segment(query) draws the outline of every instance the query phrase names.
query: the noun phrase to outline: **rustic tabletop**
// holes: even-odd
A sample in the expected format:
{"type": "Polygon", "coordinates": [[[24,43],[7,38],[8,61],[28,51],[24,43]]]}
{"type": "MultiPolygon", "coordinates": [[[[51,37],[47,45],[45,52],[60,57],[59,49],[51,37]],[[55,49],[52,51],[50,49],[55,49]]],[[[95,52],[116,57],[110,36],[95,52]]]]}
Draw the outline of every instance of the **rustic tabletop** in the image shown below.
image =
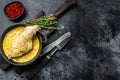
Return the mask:
{"type": "MultiPolygon", "coordinates": [[[[72,38],[70,42],[63,50],[58,52],[54,55],[52,59],[38,74],[38,80],[120,80],[120,28],[120,0],[75,0],[77,1],[77,5],[73,7],[63,15],[59,18],[59,24],[65,25],[64,29],[57,31],[49,37],[47,44],[48,44],[55,40],[63,34],[69,30],[72,34],[72,38]]],[[[50,13],[54,12],[60,4],[62,4],[64,0],[17,0],[23,3],[26,9],[26,14],[24,18],[25,20],[31,18],[41,10],[43,10],[47,16],[50,13]]],[[[23,19],[21,21],[17,22],[11,21],[5,16],[4,12],[4,8],[6,4],[11,2],[15,0],[0,0],[0,36],[4,30],[10,25],[18,23],[22,23],[23,19]]],[[[21,77],[12,70],[10,70],[6,72],[1,69],[0,70],[0,80],[26,80],[26,78],[25,77],[21,77]]]]}

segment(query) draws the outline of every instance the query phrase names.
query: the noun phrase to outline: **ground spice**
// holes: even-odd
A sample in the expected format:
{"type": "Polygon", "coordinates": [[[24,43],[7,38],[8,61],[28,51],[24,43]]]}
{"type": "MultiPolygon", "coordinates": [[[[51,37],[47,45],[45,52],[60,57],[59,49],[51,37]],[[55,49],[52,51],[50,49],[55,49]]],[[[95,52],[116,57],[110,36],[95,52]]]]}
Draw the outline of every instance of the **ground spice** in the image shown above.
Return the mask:
{"type": "Polygon", "coordinates": [[[6,15],[10,18],[14,18],[18,17],[22,14],[23,10],[24,9],[22,4],[19,2],[14,2],[12,3],[7,6],[6,5],[5,11],[6,15]]]}

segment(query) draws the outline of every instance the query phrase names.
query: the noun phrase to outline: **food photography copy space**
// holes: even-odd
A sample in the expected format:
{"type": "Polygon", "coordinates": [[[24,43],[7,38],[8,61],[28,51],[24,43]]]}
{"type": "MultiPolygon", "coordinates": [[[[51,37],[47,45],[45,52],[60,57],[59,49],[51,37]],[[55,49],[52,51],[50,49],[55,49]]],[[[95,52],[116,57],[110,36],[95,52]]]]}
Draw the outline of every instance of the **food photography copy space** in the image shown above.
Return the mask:
{"type": "Polygon", "coordinates": [[[0,80],[120,80],[120,0],[0,0],[0,80]]]}

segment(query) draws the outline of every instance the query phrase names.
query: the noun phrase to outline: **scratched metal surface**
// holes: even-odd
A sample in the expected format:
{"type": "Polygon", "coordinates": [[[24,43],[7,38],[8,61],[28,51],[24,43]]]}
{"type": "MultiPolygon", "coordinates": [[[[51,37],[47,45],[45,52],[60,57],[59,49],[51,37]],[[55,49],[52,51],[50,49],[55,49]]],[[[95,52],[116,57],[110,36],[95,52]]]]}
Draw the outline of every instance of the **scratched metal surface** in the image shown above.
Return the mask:
{"type": "MultiPolygon", "coordinates": [[[[63,15],[59,20],[59,24],[61,24],[65,26],[64,30],[57,31],[50,37],[48,43],[49,43],[55,40],[64,33],[68,31],[72,31],[72,39],[70,43],[61,51],[56,53],[49,64],[44,67],[38,74],[39,76],[38,80],[120,80],[120,4],[120,0],[77,0],[77,6],[73,8],[63,15]]],[[[63,3],[64,0],[18,0],[23,3],[26,9],[26,15],[24,19],[29,19],[34,15],[40,10],[44,10],[46,14],[48,14],[54,11],[59,5],[63,3]]],[[[13,22],[7,19],[5,15],[4,14],[3,9],[6,4],[15,0],[0,0],[0,34],[10,25],[15,23],[19,23],[23,21],[17,22],[13,22]]],[[[4,71],[0,69],[0,80],[26,80],[26,78],[22,77],[22,78],[12,70],[5,72],[4,71]]]]}

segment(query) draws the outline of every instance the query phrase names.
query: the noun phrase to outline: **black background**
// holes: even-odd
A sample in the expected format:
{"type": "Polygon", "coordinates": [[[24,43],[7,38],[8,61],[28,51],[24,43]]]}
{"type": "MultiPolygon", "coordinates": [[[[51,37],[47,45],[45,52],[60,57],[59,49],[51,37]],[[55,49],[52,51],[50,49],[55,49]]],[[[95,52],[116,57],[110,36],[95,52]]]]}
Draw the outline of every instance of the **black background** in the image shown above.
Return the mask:
{"type": "MultiPolygon", "coordinates": [[[[55,40],[59,37],[66,32],[70,31],[72,33],[72,37],[71,41],[63,50],[56,53],[49,64],[45,66],[45,68],[41,70],[38,74],[39,76],[39,80],[120,80],[120,4],[120,0],[75,0],[77,1],[77,5],[73,7],[62,16],[59,19],[59,24],[61,24],[65,26],[64,30],[57,31],[49,37],[48,43],[47,44],[55,40]]],[[[64,0],[18,0],[23,3],[26,9],[26,15],[23,19],[29,19],[31,18],[41,10],[43,9],[47,16],[50,13],[54,12],[60,4],[62,4],[64,0]]],[[[10,25],[17,23],[22,23],[22,21],[18,22],[14,22],[9,20],[5,15],[4,12],[4,8],[7,3],[14,1],[15,0],[0,0],[0,34],[10,25]]],[[[6,73],[0,69],[0,80],[15,80],[13,79],[22,80],[12,71],[6,72],[6,73]]]]}

